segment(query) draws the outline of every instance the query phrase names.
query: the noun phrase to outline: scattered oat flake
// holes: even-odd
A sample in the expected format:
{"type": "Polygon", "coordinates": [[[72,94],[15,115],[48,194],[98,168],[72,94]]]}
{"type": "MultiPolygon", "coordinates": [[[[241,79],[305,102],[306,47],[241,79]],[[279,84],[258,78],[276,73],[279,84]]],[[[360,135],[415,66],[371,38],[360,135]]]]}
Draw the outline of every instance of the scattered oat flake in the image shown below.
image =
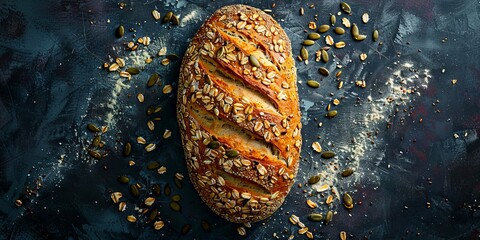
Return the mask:
{"type": "Polygon", "coordinates": [[[168,94],[172,92],[173,88],[171,85],[165,85],[162,91],[164,94],[168,94]]]}
{"type": "Polygon", "coordinates": [[[456,79],[452,79],[451,81],[452,85],[455,85],[456,84],[458,80],[456,79]]]}
{"type": "Polygon", "coordinates": [[[322,192],[326,191],[330,188],[329,185],[325,184],[320,186],[315,186],[316,191],[318,192],[322,192]]]}
{"type": "Polygon", "coordinates": [[[128,215],[130,216],[127,216],[127,221],[132,222],[133,223],[137,221],[136,217],[132,215],[128,215]]]}
{"type": "Polygon", "coordinates": [[[363,61],[367,59],[367,54],[363,53],[361,54],[360,55],[360,60],[363,61]]]}
{"type": "Polygon", "coordinates": [[[314,150],[315,151],[318,153],[320,153],[322,150],[321,146],[319,142],[316,141],[312,143],[312,147],[314,150]]]}
{"type": "Polygon", "coordinates": [[[162,166],[157,170],[158,174],[164,174],[167,170],[168,169],[164,166],[162,166]]]}
{"type": "Polygon", "coordinates": [[[245,236],[246,235],[246,231],[244,227],[239,227],[238,226],[237,231],[240,236],[245,236]]]}
{"type": "Polygon", "coordinates": [[[163,135],[163,138],[166,139],[170,137],[171,137],[171,131],[167,129],[166,129],[163,135]]]}
{"type": "Polygon", "coordinates": [[[309,29],[315,30],[317,27],[316,28],[316,23],[314,22],[310,22],[308,25],[309,29]]]}
{"type": "Polygon", "coordinates": [[[163,221],[155,221],[154,224],[154,229],[157,230],[161,230],[164,226],[165,225],[163,221]]]}
{"type": "Polygon", "coordinates": [[[145,102],[144,101],[144,95],[142,93],[138,93],[137,96],[138,101],[141,103],[145,102]]]}
{"type": "Polygon", "coordinates": [[[163,47],[159,50],[158,55],[159,56],[161,56],[166,55],[167,49],[166,47],[163,47]]]}
{"type": "Polygon", "coordinates": [[[366,22],[367,24],[369,20],[369,16],[368,13],[364,13],[362,16],[362,22],[366,24],[366,22]]]}
{"type": "Polygon", "coordinates": [[[456,139],[460,138],[458,137],[460,136],[456,133],[452,136],[456,139]]]}

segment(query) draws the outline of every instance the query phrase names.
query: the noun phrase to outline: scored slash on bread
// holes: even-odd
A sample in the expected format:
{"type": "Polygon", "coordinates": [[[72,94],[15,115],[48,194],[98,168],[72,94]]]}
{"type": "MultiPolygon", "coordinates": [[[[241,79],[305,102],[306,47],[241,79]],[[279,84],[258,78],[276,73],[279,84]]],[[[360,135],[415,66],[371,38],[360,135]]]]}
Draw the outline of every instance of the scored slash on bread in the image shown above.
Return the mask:
{"type": "Polygon", "coordinates": [[[190,44],[183,59],[180,73],[177,108],[177,113],[190,179],[203,201],[216,213],[227,220],[238,223],[259,221],[268,217],[282,204],[292,185],[297,172],[301,143],[301,123],[296,82],[296,70],[289,39],[281,27],[272,17],[260,10],[246,5],[230,5],[217,10],[201,27],[190,44]]]}

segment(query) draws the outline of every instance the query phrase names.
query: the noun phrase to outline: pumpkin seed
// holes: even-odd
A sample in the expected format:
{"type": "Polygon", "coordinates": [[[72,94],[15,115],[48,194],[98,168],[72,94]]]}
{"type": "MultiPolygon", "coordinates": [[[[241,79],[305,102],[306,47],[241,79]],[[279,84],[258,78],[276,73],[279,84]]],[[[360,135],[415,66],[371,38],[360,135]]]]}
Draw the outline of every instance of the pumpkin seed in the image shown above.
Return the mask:
{"type": "Polygon", "coordinates": [[[169,205],[172,210],[176,212],[180,212],[181,211],[181,207],[179,203],[177,202],[173,202],[172,200],[169,205]]]}
{"type": "Polygon", "coordinates": [[[171,189],[169,185],[167,183],[164,188],[164,192],[165,196],[169,196],[171,193],[171,189]]]}
{"type": "Polygon", "coordinates": [[[353,206],[353,199],[348,193],[344,193],[343,198],[343,202],[345,207],[350,208],[354,207],[353,206]]]}
{"type": "Polygon", "coordinates": [[[218,141],[217,141],[213,140],[215,141],[210,141],[210,143],[206,146],[211,149],[215,149],[219,147],[220,146],[220,142],[218,141]]]}
{"type": "Polygon", "coordinates": [[[355,23],[352,25],[351,32],[352,35],[354,39],[355,38],[361,33],[359,33],[359,29],[357,25],[355,23]]]}
{"type": "Polygon", "coordinates": [[[378,30],[374,30],[372,34],[373,41],[377,41],[379,37],[379,33],[378,30]]]}
{"type": "Polygon", "coordinates": [[[208,232],[209,231],[211,230],[210,224],[205,220],[201,220],[201,225],[204,230],[208,232]]]}
{"type": "Polygon", "coordinates": [[[118,26],[115,32],[116,37],[119,38],[123,37],[125,32],[125,30],[123,26],[124,25],[120,25],[119,28],[118,26]]]}
{"type": "Polygon", "coordinates": [[[366,39],[367,36],[365,35],[359,35],[353,38],[358,41],[362,41],[362,40],[366,39]]]}
{"type": "Polygon", "coordinates": [[[229,150],[226,152],[226,156],[230,158],[231,158],[235,157],[239,155],[239,152],[237,150],[232,149],[230,150],[229,150]]]}
{"type": "Polygon", "coordinates": [[[345,2],[341,2],[340,5],[341,8],[345,13],[350,14],[351,12],[351,8],[349,4],[345,2]]]}
{"type": "Polygon", "coordinates": [[[175,54],[169,54],[165,56],[167,57],[165,58],[169,58],[167,59],[174,61],[179,60],[179,56],[175,54]]]}
{"type": "Polygon", "coordinates": [[[162,21],[162,23],[166,23],[170,22],[173,15],[173,12],[169,11],[171,12],[167,12],[167,13],[164,17],[162,21]]]}
{"type": "Polygon", "coordinates": [[[321,60],[326,63],[329,61],[329,56],[326,50],[322,49],[321,50],[321,60]]]}
{"type": "Polygon", "coordinates": [[[320,83],[314,80],[308,80],[307,83],[308,86],[314,88],[318,88],[320,85],[320,83]]]}
{"type": "Polygon", "coordinates": [[[173,195],[171,199],[173,200],[171,201],[179,202],[181,200],[181,196],[177,194],[175,195],[173,195]]]}
{"type": "Polygon", "coordinates": [[[351,169],[346,169],[341,173],[342,177],[346,177],[350,176],[355,172],[351,169]]]}
{"type": "Polygon", "coordinates": [[[175,25],[179,25],[179,19],[177,15],[173,14],[171,20],[172,24],[175,25]]]}
{"type": "Polygon", "coordinates": [[[131,145],[128,141],[124,146],[123,151],[124,156],[129,156],[131,152],[131,145]]]}
{"type": "Polygon", "coordinates": [[[138,197],[140,194],[139,190],[136,184],[131,184],[130,187],[130,193],[131,193],[133,197],[138,197]]]}
{"type": "Polygon", "coordinates": [[[338,113],[337,110],[331,110],[333,111],[329,111],[326,115],[326,117],[332,119],[330,118],[334,118],[337,114],[338,113]]]}
{"type": "Polygon", "coordinates": [[[328,211],[326,215],[325,222],[326,226],[327,225],[332,221],[333,217],[333,213],[332,211],[328,211]]]}
{"type": "Polygon", "coordinates": [[[311,221],[318,222],[322,220],[323,219],[323,215],[319,213],[313,213],[308,215],[308,219],[311,221]]]}
{"type": "Polygon", "coordinates": [[[90,156],[96,159],[101,159],[101,154],[97,151],[93,150],[89,150],[88,153],[90,156]]]}
{"type": "Polygon", "coordinates": [[[93,124],[89,123],[91,124],[87,124],[88,131],[89,130],[92,132],[98,132],[101,130],[93,124]]]}
{"type": "Polygon", "coordinates": [[[152,187],[152,193],[157,196],[160,196],[161,194],[161,188],[159,184],[154,184],[152,187]]]}
{"type": "Polygon", "coordinates": [[[368,13],[363,13],[362,17],[362,21],[364,24],[368,23],[369,19],[369,17],[368,13]]]}
{"type": "Polygon", "coordinates": [[[308,181],[308,184],[312,184],[311,185],[316,183],[320,181],[320,177],[319,175],[315,175],[315,176],[310,177],[308,181]]]}
{"type": "Polygon", "coordinates": [[[147,169],[150,170],[154,170],[160,167],[160,164],[156,161],[152,161],[147,164],[147,169]]]}
{"type": "MultiPolygon", "coordinates": [[[[316,40],[320,39],[321,35],[317,33],[312,33],[308,34],[307,38],[311,40],[316,40]]],[[[326,26],[328,26],[327,24],[326,26]]]]}
{"type": "Polygon", "coordinates": [[[131,68],[127,68],[126,71],[127,72],[131,74],[132,75],[133,75],[139,74],[140,70],[137,68],[133,67],[131,68]]]}
{"type": "Polygon", "coordinates": [[[129,179],[127,176],[123,175],[124,176],[120,176],[117,178],[118,182],[126,184],[128,184],[130,180],[129,179]]]}
{"type": "Polygon", "coordinates": [[[260,64],[258,60],[254,55],[250,55],[249,58],[250,64],[258,68],[260,67],[260,64]]]}
{"type": "Polygon", "coordinates": [[[302,47],[301,50],[300,55],[303,61],[308,60],[308,52],[306,48],[304,47],[302,47]]]}
{"type": "Polygon", "coordinates": [[[332,151],[324,151],[321,155],[322,158],[327,159],[333,158],[335,155],[336,154],[332,151]]]}
{"type": "Polygon", "coordinates": [[[151,87],[155,85],[159,79],[160,78],[158,73],[153,73],[149,78],[147,82],[147,87],[151,87]]]}
{"type": "Polygon", "coordinates": [[[319,33],[323,33],[327,32],[330,28],[330,26],[326,24],[319,26],[318,31],[319,33]]]}
{"type": "Polygon", "coordinates": [[[336,27],[335,29],[334,27],[334,32],[339,35],[343,35],[345,32],[345,30],[341,27],[336,27]]]}
{"type": "Polygon", "coordinates": [[[190,231],[191,227],[191,226],[190,224],[186,224],[182,227],[181,232],[182,233],[180,234],[185,235],[190,231]]]}
{"type": "Polygon", "coordinates": [[[336,19],[335,15],[332,14],[330,17],[330,22],[332,26],[335,25],[336,21],[336,19]]]}
{"type": "Polygon", "coordinates": [[[155,207],[150,213],[149,216],[149,220],[152,221],[158,216],[158,211],[155,207]]]}
{"type": "Polygon", "coordinates": [[[310,46],[314,45],[315,42],[313,40],[307,39],[308,40],[304,40],[302,44],[305,46],[310,46]]]}
{"type": "Polygon", "coordinates": [[[322,75],[327,76],[329,75],[329,71],[324,67],[320,67],[319,70],[319,71],[322,75]]]}
{"type": "Polygon", "coordinates": [[[98,147],[100,145],[101,141],[101,137],[102,136],[99,135],[95,136],[92,142],[92,145],[96,147],[98,147]]]}

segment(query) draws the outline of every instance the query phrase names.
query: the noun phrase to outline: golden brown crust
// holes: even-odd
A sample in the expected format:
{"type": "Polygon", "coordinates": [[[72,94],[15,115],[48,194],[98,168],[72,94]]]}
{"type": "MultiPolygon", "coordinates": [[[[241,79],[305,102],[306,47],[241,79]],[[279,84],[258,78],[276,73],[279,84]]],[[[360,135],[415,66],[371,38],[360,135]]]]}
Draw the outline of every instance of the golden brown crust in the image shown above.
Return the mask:
{"type": "Polygon", "coordinates": [[[195,188],[204,202],[217,214],[232,222],[252,222],[262,220],[269,216],[282,204],[292,185],[297,172],[301,142],[301,127],[296,80],[296,72],[289,39],[281,27],[272,17],[260,10],[246,5],[230,5],[217,10],[203,25],[193,39],[183,59],[180,73],[177,112],[190,178],[195,188]]]}

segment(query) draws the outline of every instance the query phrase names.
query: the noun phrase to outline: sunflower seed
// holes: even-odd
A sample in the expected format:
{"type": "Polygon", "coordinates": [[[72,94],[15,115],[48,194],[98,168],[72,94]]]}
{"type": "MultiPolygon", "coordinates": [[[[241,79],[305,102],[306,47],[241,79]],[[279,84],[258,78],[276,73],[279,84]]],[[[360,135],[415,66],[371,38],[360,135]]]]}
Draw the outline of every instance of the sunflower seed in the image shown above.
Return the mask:
{"type": "Polygon", "coordinates": [[[98,160],[99,158],[100,160],[102,156],[101,155],[98,151],[93,150],[89,150],[88,153],[90,156],[98,160]]]}
{"type": "Polygon", "coordinates": [[[140,70],[138,68],[132,67],[131,68],[127,68],[126,71],[127,72],[131,74],[132,75],[134,75],[139,74],[140,70]]]}
{"type": "Polygon", "coordinates": [[[362,17],[362,21],[364,24],[368,23],[369,19],[369,17],[368,13],[363,13],[362,17]]]}
{"type": "Polygon", "coordinates": [[[89,130],[92,132],[98,132],[101,130],[93,124],[89,123],[91,124],[87,124],[88,131],[89,130]]]}
{"type": "MultiPolygon", "coordinates": [[[[320,39],[321,35],[317,33],[312,33],[308,34],[307,38],[311,40],[316,40],[320,39]]],[[[328,26],[327,24],[326,26],[328,26]]]]}
{"type": "Polygon", "coordinates": [[[345,2],[341,2],[340,5],[341,8],[345,13],[350,14],[351,12],[351,8],[349,4],[345,2]]]}
{"type": "Polygon", "coordinates": [[[130,187],[130,192],[133,197],[138,197],[140,194],[139,190],[136,184],[131,184],[130,187]]]}
{"type": "Polygon", "coordinates": [[[254,55],[251,55],[250,54],[249,59],[251,65],[256,67],[259,68],[260,68],[260,64],[258,60],[254,55]]]}
{"type": "Polygon", "coordinates": [[[152,14],[153,18],[157,21],[160,20],[161,14],[157,11],[159,10],[154,9],[156,10],[152,10],[152,14]]]}
{"type": "Polygon", "coordinates": [[[155,221],[154,224],[154,229],[157,230],[161,230],[164,226],[165,225],[163,221],[155,221]]]}
{"type": "Polygon", "coordinates": [[[326,115],[326,117],[332,119],[330,118],[334,118],[337,114],[338,113],[337,110],[331,110],[333,111],[329,111],[326,115]]]}
{"type": "Polygon", "coordinates": [[[330,22],[332,26],[335,25],[336,21],[336,19],[335,15],[332,14],[330,17],[330,22]]]}
{"type": "Polygon", "coordinates": [[[321,155],[322,158],[327,159],[333,158],[335,155],[336,154],[332,151],[324,151],[321,155]]]}
{"type": "Polygon", "coordinates": [[[314,45],[315,42],[313,40],[307,39],[308,40],[304,40],[302,44],[302,45],[306,46],[310,46],[314,45]]]}
{"type": "Polygon", "coordinates": [[[308,52],[306,48],[304,47],[302,47],[300,53],[300,55],[303,61],[309,60],[308,59],[308,52]]]}
{"type": "Polygon", "coordinates": [[[128,184],[130,180],[129,179],[127,176],[123,175],[124,176],[120,176],[117,178],[118,182],[126,184],[128,184]]]}
{"type": "Polygon", "coordinates": [[[144,204],[147,206],[152,206],[155,201],[155,198],[151,197],[149,197],[144,200],[144,204]]]}
{"type": "Polygon", "coordinates": [[[172,201],[169,205],[172,210],[176,212],[180,212],[181,210],[181,205],[177,202],[172,201]]]}
{"type": "Polygon", "coordinates": [[[132,223],[136,222],[137,220],[137,218],[136,217],[132,215],[128,215],[127,217],[127,221],[131,222],[132,223]]]}
{"type": "Polygon", "coordinates": [[[319,154],[322,150],[321,146],[319,142],[316,141],[312,143],[312,147],[316,153],[317,151],[319,154]]]}
{"type": "Polygon", "coordinates": [[[328,211],[326,215],[325,222],[326,226],[327,225],[331,222],[333,217],[333,213],[332,211],[328,211]]]}
{"type": "Polygon", "coordinates": [[[151,87],[155,85],[159,79],[160,78],[158,73],[153,73],[149,78],[147,82],[147,87],[151,87]]]}
{"type": "Polygon", "coordinates": [[[346,177],[351,176],[354,172],[353,170],[349,168],[350,169],[346,169],[341,173],[342,177],[346,177]]]}
{"type": "Polygon", "coordinates": [[[307,85],[310,87],[314,88],[318,88],[320,85],[320,83],[314,80],[309,80],[308,82],[307,80],[307,85]]]}
{"type": "Polygon", "coordinates": [[[162,21],[162,23],[166,23],[170,22],[173,15],[173,12],[169,11],[171,12],[167,12],[167,13],[164,17],[162,21]]]}
{"type": "Polygon", "coordinates": [[[319,33],[323,33],[327,32],[330,28],[330,26],[325,24],[326,25],[323,25],[319,26],[318,31],[319,33]]]}
{"type": "Polygon", "coordinates": [[[329,56],[326,50],[322,49],[321,50],[321,60],[325,63],[327,63],[329,60],[329,56]]]}
{"type": "Polygon", "coordinates": [[[118,26],[115,32],[116,37],[119,38],[123,37],[125,32],[125,30],[123,26],[124,25],[120,25],[119,28],[118,26]]]}
{"type": "Polygon", "coordinates": [[[308,184],[312,185],[320,181],[320,177],[319,175],[315,175],[311,177],[310,177],[308,181],[308,184]]]}
{"type": "Polygon", "coordinates": [[[377,41],[379,37],[379,33],[378,30],[374,30],[372,34],[372,37],[373,41],[377,41]]]}
{"type": "Polygon", "coordinates": [[[128,141],[127,143],[125,143],[123,150],[123,152],[124,156],[129,156],[131,152],[131,145],[128,141]]]}
{"type": "Polygon", "coordinates": [[[308,215],[308,219],[311,221],[318,222],[322,220],[323,218],[322,214],[318,213],[313,213],[308,215]]]}
{"type": "Polygon", "coordinates": [[[345,32],[345,30],[344,29],[340,27],[336,27],[335,29],[334,27],[334,32],[339,35],[343,35],[345,32]]]}
{"type": "Polygon", "coordinates": [[[329,75],[329,71],[324,67],[320,67],[319,70],[319,71],[322,75],[327,76],[329,75]]]}

